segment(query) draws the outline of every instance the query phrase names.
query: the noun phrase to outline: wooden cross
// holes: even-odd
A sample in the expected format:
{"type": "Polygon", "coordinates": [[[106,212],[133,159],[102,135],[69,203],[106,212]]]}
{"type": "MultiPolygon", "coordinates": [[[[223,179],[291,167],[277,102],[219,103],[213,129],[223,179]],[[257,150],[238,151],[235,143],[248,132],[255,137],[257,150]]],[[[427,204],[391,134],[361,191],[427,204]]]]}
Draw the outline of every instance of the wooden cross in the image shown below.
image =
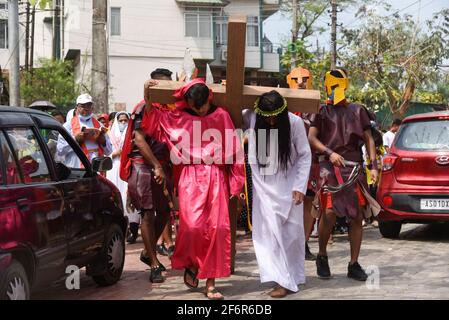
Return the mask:
{"type": "MultiPolygon", "coordinates": [[[[251,86],[244,85],[246,36],[246,16],[233,16],[229,18],[228,31],[228,48],[226,78],[226,86],[218,84],[208,85],[208,87],[212,89],[214,94],[213,103],[219,106],[226,106],[230,114],[236,128],[242,127],[242,108],[253,108],[256,100],[261,94],[275,90],[279,92],[287,101],[289,111],[296,112],[317,113],[319,108],[320,100],[320,95],[319,91],[313,90],[304,90],[251,86]]],[[[150,89],[149,94],[150,101],[166,104],[171,104],[175,102],[173,95],[175,91],[184,85],[184,82],[166,81],[157,81],[160,83],[150,89]]],[[[234,272],[235,260],[235,246],[237,223],[237,200],[230,203],[230,211],[232,254],[232,272],[234,272]]]]}

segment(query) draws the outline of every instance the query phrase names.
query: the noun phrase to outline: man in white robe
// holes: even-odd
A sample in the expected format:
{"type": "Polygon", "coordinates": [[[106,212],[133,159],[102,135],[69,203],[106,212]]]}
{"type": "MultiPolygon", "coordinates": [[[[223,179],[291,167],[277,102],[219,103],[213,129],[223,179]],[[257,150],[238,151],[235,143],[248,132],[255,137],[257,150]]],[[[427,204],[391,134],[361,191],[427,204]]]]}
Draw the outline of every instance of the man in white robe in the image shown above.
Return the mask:
{"type": "MultiPolygon", "coordinates": [[[[76,114],[70,111],[67,117],[67,120],[64,127],[76,140],[81,146],[89,161],[99,156],[109,156],[112,152],[112,146],[108,136],[103,130],[103,126],[93,117],[93,104],[92,97],[86,93],[78,97],[77,100],[76,114]],[[83,132],[83,128],[99,130],[100,132],[95,140],[87,138],[88,134],[83,132]]],[[[69,168],[79,169],[82,168],[82,164],[79,158],[72,148],[63,137],[64,136],[60,135],[57,144],[57,155],[60,159],[64,159],[63,163],[69,168]]]]}
{"type": "Polygon", "coordinates": [[[290,292],[295,292],[299,290],[298,285],[305,283],[305,241],[303,223],[303,203],[306,192],[311,163],[311,153],[304,124],[302,119],[288,112],[285,99],[276,92],[272,91],[261,96],[255,111],[245,110],[244,115],[245,128],[254,129],[249,131],[249,162],[251,166],[253,186],[253,241],[260,272],[261,282],[274,282],[278,284],[270,294],[274,298],[283,298],[290,292]],[[265,142],[259,134],[259,142],[256,141],[257,132],[267,131],[265,142]],[[267,163],[263,157],[265,145],[268,150],[267,163]],[[289,133],[290,139],[285,137],[289,133]],[[282,153],[288,157],[281,157],[282,153]]]}

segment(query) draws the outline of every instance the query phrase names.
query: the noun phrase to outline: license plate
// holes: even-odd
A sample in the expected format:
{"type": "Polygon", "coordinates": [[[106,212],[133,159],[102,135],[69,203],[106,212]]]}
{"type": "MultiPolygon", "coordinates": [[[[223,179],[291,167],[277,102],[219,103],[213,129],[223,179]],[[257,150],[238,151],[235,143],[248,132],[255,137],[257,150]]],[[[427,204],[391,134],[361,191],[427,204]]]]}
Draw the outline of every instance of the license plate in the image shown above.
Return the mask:
{"type": "Polygon", "coordinates": [[[421,199],[420,204],[421,210],[449,210],[449,199],[421,199]]]}

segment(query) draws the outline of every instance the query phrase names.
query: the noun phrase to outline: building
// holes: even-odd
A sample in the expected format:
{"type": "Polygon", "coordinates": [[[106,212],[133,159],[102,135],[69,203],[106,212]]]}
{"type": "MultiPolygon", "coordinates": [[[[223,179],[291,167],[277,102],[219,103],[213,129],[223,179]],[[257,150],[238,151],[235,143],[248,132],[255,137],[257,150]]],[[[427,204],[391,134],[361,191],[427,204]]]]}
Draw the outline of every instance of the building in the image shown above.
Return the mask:
{"type": "MultiPolygon", "coordinates": [[[[268,78],[279,71],[279,53],[275,52],[273,46],[263,33],[263,22],[279,9],[279,0],[108,0],[109,62],[110,110],[131,110],[142,97],[143,84],[153,70],[161,67],[169,69],[175,73],[182,71],[185,49],[190,49],[201,76],[205,75],[206,64],[209,63],[212,71],[217,82],[226,77],[227,47],[227,23],[229,16],[236,13],[248,15],[246,58],[247,82],[258,83],[260,79],[268,78]]],[[[53,57],[74,61],[76,80],[89,92],[90,84],[92,41],[92,0],[53,0],[57,10],[37,10],[35,23],[34,50],[34,65],[38,68],[38,59],[42,57],[53,57]]],[[[7,7],[5,0],[0,0],[0,65],[6,70],[9,53],[7,46],[7,7]]],[[[25,28],[21,27],[20,33],[21,45],[21,65],[24,65],[25,39],[25,28]]],[[[21,5],[20,12],[24,12],[25,6],[21,5]]],[[[24,15],[20,15],[23,23],[24,15]]]]}

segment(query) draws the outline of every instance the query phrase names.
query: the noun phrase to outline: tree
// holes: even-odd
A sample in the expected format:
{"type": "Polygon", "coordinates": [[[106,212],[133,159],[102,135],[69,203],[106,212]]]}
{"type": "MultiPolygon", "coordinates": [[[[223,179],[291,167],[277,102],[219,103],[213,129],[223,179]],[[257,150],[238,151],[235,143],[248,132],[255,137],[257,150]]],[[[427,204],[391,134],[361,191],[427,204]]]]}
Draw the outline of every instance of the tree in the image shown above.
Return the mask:
{"type": "MultiPolygon", "coordinates": [[[[297,17],[296,28],[297,33],[292,35],[287,46],[290,55],[291,57],[292,50],[297,50],[297,61],[301,66],[306,57],[306,53],[303,49],[307,49],[307,52],[312,52],[308,49],[307,42],[308,38],[313,35],[320,34],[326,31],[327,29],[321,25],[319,25],[319,19],[323,17],[331,7],[329,0],[316,0],[312,1],[298,1],[298,6],[299,8],[297,17]]],[[[287,0],[283,0],[281,3],[281,11],[285,16],[292,17],[292,8],[291,1],[287,0]]],[[[339,3],[340,8],[344,8],[354,4],[358,1],[356,0],[341,0],[339,3]]]]}
{"type": "MultiPolygon", "coordinates": [[[[449,8],[436,14],[432,20],[426,21],[427,32],[420,30],[412,16],[393,13],[386,16],[379,16],[376,12],[376,6],[384,5],[385,11],[390,12],[391,8],[382,1],[376,1],[371,8],[366,5],[362,6],[356,16],[363,22],[362,26],[352,29],[343,30],[344,38],[347,46],[340,54],[346,68],[350,71],[351,83],[357,88],[363,88],[364,99],[373,102],[380,102],[385,101],[395,117],[402,117],[406,112],[414,93],[418,90],[432,87],[442,75],[438,66],[449,57],[449,8]]],[[[348,92],[357,98],[358,93],[353,89],[348,92]]]]}
{"type": "Polygon", "coordinates": [[[68,61],[63,61],[48,59],[39,59],[40,68],[36,68],[33,73],[25,71],[23,75],[21,88],[23,97],[25,99],[26,105],[28,105],[37,100],[46,100],[53,103],[62,109],[66,110],[73,106],[74,102],[80,91],[79,87],[75,84],[75,80],[72,63],[68,61]]]}
{"type": "Polygon", "coordinates": [[[41,10],[45,9],[48,5],[48,7],[52,7],[53,0],[29,0],[29,2],[31,5],[32,6],[36,6],[40,7],[41,10]]]}
{"type": "MultiPolygon", "coordinates": [[[[330,54],[317,43],[316,48],[313,48],[309,41],[311,36],[323,33],[328,29],[322,25],[322,18],[327,14],[330,7],[330,1],[326,0],[315,0],[313,1],[298,1],[299,10],[296,29],[298,34],[293,35],[285,44],[283,54],[281,58],[281,65],[285,73],[289,73],[291,66],[291,58],[294,53],[296,56],[296,65],[301,66],[310,70],[313,76],[315,89],[323,89],[323,80],[325,73],[330,69],[330,54]]],[[[281,12],[286,16],[291,18],[292,12],[291,1],[285,0],[281,2],[281,12]]],[[[357,3],[357,0],[339,0],[340,8],[344,8],[357,3]]],[[[281,75],[285,79],[285,74],[281,75]]]]}

